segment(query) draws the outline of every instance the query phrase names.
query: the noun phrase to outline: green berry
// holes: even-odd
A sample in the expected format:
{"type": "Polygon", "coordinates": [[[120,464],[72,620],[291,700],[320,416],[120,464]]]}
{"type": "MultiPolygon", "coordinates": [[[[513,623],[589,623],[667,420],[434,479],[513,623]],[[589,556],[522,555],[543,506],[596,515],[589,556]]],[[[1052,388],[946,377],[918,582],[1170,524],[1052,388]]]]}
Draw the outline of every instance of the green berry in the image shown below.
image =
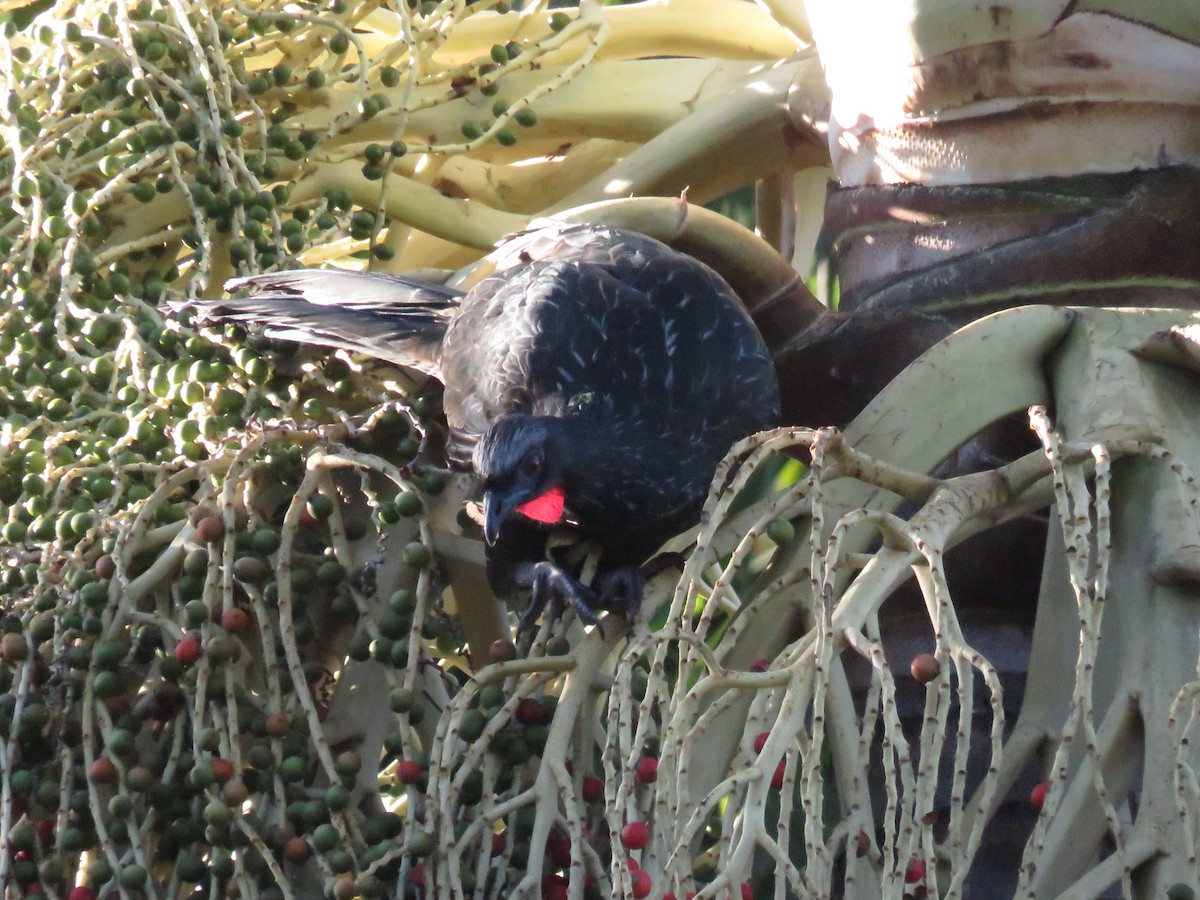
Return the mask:
{"type": "Polygon", "coordinates": [[[143,867],[135,863],[130,863],[123,866],[120,871],[119,879],[122,886],[129,889],[139,889],[144,887],[148,876],[147,870],[143,867]]]}
{"type": "Polygon", "coordinates": [[[423,568],[431,562],[432,556],[428,548],[419,542],[412,542],[405,547],[402,553],[402,557],[405,563],[411,567],[416,568],[423,568]]]}
{"type": "Polygon", "coordinates": [[[789,543],[795,539],[795,529],[793,525],[790,521],[782,519],[773,520],[768,526],[767,531],[768,538],[777,545],[784,545],[789,543]]]}
{"type": "Polygon", "coordinates": [[[255,531],[251,536],[251,548],[260,555],[267,555],[275,552],[280,547],[280,534],[275,528],[264,527],[255,531]]]}

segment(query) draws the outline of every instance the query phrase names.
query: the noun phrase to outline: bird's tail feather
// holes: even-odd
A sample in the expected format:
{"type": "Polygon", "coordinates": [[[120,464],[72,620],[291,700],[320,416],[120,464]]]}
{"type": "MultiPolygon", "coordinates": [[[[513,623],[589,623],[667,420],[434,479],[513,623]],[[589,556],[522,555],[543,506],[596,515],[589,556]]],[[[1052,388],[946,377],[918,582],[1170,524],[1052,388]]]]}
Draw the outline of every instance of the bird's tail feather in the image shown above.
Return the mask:
{"type": "Polygon", "coordinates": [[[460,302],[462,294],[450,288],[393,275],[365,274],[337,269],[302,269],[236,278],[225,284],[230,293],[248,290],[250,294],[215,300],[191,301],[183,305],[198,311],[200,321],[209,324],[239,324],[270,338],[346,350],[440,377],[440,350],[445,331],[460,302]]]}

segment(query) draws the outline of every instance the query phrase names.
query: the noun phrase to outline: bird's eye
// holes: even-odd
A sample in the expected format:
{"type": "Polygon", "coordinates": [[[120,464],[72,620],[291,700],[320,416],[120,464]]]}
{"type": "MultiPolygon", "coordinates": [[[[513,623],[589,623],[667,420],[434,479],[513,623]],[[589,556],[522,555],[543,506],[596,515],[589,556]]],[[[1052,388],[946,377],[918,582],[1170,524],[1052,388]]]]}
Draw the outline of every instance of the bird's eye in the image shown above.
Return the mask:
{"type": "Polygon", "coordinates": [[[536,458],[528,458],[523,465],[523,471],[526,476],[532,478],[539,475],[542,467],[542,463],[540,459],[536,458]]]}

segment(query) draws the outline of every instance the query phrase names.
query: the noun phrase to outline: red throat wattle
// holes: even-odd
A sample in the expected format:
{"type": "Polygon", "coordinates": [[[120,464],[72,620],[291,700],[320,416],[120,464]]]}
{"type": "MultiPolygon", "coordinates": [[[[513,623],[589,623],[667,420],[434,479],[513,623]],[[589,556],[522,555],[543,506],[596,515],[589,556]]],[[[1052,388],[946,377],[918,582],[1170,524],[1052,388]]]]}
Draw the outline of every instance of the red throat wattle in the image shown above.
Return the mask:
{"type": "Polygon", "coordinates": [[[564,493],[562,487],[553,487],[537,497],[517,507],[517,511],[532,520],[547,524],[554,524],[559,522],[563,519],[564,503],[564,493]]]}

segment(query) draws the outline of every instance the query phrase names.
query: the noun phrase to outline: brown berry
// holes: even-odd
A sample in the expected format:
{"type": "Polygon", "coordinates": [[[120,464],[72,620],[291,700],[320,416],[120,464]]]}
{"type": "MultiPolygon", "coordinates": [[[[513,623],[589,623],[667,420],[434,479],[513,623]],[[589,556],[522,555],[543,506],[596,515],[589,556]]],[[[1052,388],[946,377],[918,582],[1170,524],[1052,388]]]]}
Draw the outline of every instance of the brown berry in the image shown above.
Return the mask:
{"type": "Polygon", "coordinates": [[[198,520],[195,525],[197,537],[206,543],[213,543],[221,539],[224,535],[224,524],[222,520],[214,515],[209,515],[198,520]]]}
{"type": "Polygon", "coordinates": [[[511,661],[516,658],[516,648],[512,640],[498,639],[491,643],[489,650],[489,655],[491,663],[499,663],[511,661]]]}
{"type": "Polygon", "coordinates": [[[290,862],[297,864],[301,864],[307,861],[311,855],[311,848],[306,840],[301,837],[291,837],[285,844],[283,850],[284,857],[290,862]]]}
{"type": "Polygon", "coordinates": [[[91,781],[96,784],[112,784],[116,782],[118,774],[115,764],[112,760],[106,757],[100,757],[95,760],[89,768],[88,772],[88,776],[91,781]]]}
{"type": "Polygon", "coordinates": [[[921,683],[929,683],[938,677],[941,671],[941,665],[935,656],[930,653],[922,653],[915,656],[910,665],[910,673],[915,680],[921,683]]]}

